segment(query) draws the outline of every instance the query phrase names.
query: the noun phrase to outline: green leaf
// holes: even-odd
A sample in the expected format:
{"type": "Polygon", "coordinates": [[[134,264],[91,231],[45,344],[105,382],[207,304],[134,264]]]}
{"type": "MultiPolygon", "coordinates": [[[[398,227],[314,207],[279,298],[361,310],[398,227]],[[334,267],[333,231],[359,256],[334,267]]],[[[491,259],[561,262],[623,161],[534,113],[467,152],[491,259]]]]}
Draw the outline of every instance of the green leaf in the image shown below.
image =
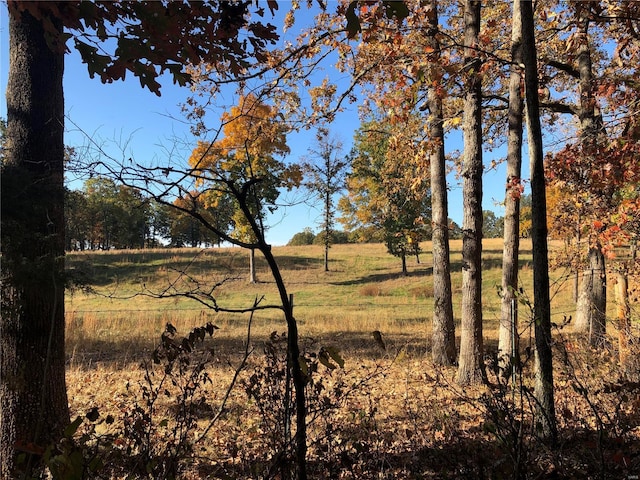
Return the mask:
{"type": "Polygon", "coordinates": [[[309,371],[309,366],[305,357],[301,356],[299,358],[299,363],[301,371],[305,377],[308,377],[310,372],[309,371]]]}
{"type": "Polygon", "coordinates": [[[318,359],[320,363],[324,365],[327,369],[334,370],[336,367],[336,365],[330,362],[327,352],[323,350],[319,356],[318,359]]]}
{"type": "Polygon", "coordinates": [[[83,422],[83,418],[79,416],[77,418],[66,427],[62,435],[66,438],[71,438],[76,432],[79,427],[82,423],[83,422]]]}
{"type": "Polygon", "coordinates": [[[104,467],[104,463],[101,458],[97,457],[94,457],[89,463],[88,467],[90,472],[94,473],[99,471],[100,470],[104,467]]]}
{"type": "Polygon", "coordinates": [[[345,361],[344,360],[341,356],[339,350],[335,347],[325,347],[325,350],[329,356],[340,368],[344,368],[345,361]]]}

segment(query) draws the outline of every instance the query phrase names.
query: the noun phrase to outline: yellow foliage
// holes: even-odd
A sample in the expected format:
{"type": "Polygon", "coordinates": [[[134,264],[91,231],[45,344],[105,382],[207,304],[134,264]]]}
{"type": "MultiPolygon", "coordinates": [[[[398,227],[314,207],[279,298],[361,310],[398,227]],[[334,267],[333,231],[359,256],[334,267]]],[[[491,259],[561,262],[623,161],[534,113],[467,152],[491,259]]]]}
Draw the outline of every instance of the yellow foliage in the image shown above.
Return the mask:
{"type": "Polygon", "coordinates": [[[280,167],[274,159],[274,155],[284,155],[290,152],[286,142],[286,127],[276,109],[259,101],[253,94],[240,98],[239,104],[223,114],[221,119],[223,123],[223,138],[215,143],[199,141],[189,160],[190,165],[198,170],[219,171],[243,171],[247,178],[258,176],[275,167],[280,167]]]}

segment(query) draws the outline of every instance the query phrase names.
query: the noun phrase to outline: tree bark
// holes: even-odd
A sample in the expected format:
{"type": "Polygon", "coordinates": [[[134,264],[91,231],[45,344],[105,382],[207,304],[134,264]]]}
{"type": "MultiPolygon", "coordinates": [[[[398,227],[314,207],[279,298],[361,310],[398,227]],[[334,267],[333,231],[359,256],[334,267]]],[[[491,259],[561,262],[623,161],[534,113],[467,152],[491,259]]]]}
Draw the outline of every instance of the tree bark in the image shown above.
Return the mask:
{"type": "Polygon", "coordinates": [[[602,346],[606,340],[606,281],[605,260],[600,246],[596,244],[597,245],[589,249],[588,258],[589,263],[587,268],[583,273],[582,290],[581,288],[576,311],[576,318],[575,331],[586,333],[588,334],[589,342],[592,346],[602,346]]]}
{"type": "Polygon", "coordinates": [[[483,357],[482,316],[482,271],[481,266],[482,244],[482,173],[483,169],[482,156],[482,134],[481,115],[482,85],[479,71],[481,62],[475,47],[478,43],[481,13],[481,2],[477,0],[466,0],[464,11],[464,34],[465,56],[464,63],[466,67],[463,134],[464,138],[464,152],[462,172],[463,182],[463,225],[461,339],[459,363],[456,382],[461,385],[478,384],[485,380],[483,357]]]}
{"type": "MultiPolygon", "coordinates": [[[[619,363],[623,371],[627,375],[635,375],[631,368],[631,360],[629,340],[631,329],[631,313],[628,294],[628,280],[626,271],[621,271],[617,273],[616,284],[616,299],[617,307],[618,329],[619,357],[619,363]]],[[[639,376],[636,368],[635,377],[639,376]]],[[[635,380],[635,378],[630,379],[635,380]]]]}
{"type": "MultiPolygon", "coordinates": [[[[453,314],[450,266],[450,256],[446,175],[446,161],[444,139],[443,101],[436,89],[430,88],[427,99],[429,111],[428,125],[429,136],[434,145],[430,158],[431,182],[432,230],[433,279],[434,305],[432,328],[432,361],[438,365],[454,365],[456,360],[455,327],[453,314]]],[[[441,49],[436,35],[439,29],[438,18],[438,0],[432,0],[427,11],[427,44],[436,53],[441,49]]],[[[435,58],[430,66],[434,83],[439,85],[443,79],[435,58]]]]}
{"type": "MultiPolygon", "coordinates": [[[[13,468],[28,469],[27,476],[37,467],[37,458],[31,454],[23,465],[16,465],[15,455],[26,450],[38,452],[60,437],[69,420],[65,380],[64,319],[64,223],[63,149],[64,111],[62,82],[64,59],[64,49],[51,46],[52,32],[45,32],[42,20],[9,6],[9,75],[7,87],[7,130],[6,161],[1,174],[2,262],[2,313],[0,324],[0,478],[10,478],[13,468]]],[[[63,27],[57,19],[50,17],[51,26],[61,33],[63,27]]]]}
{"type": "Polygon", "coordinates": [[[253,284],[257,283],[257,279],[255,263],[255,250],[256,249],[253,248],[249,249],[249,282],[253,284]]]}
{"type": "MultiPolygon", "coordinates": [[[[583,274],[583,282],[576,307],[576,323],[575,327],[576,331],[588,332],[590,345],[597,346],[603,344],[606,331],[606,289],[605,258],[598,242],[590,244],[588,254],[588,264],[583,274]]],[[[603,138],[604,128],[602,117],[597,107],[593,90],[594,86],[593,70],[589,37],[589,24],[588,11],[583,6],[577,5],[577,12],[580,35],[580,42],[577,55],[579,82],[579,104],[580,138],[585,154],[589,155],[593,152],[597,154],[598,146],[603,138]]]]}
{"type": "Polygon", "coordinates": [[[526,117],[528,136],[528,147],[530,160],[532,199],[532,229],[531,233],[533,253],[534,311],[535,353],[534,365],[535,369],[535,383],[534,392],[537,402],[537,422],[541,427],[542,437],[553,446],[557,441],[557,431],[555,410],[551,334],[551,316],[549,286],[549,274],[546,215],[546,199],[542,134],[539,109],[537,56],[535,40],[535,31],[532,2],[528,0],[522,0],[520,4],[521,10],[523,49],[523,62],[525,66],[525,83],[526,117]]]}
{"type": "MultiPolygon", "coordinates": [[[[332,216],[332,205],[331,194],[328,187],[324,199],[324,238],[323,242],[324,248],[324,271],[329,273],[329,250],[331,242],[332,216]]],[[[327,171],[331,170],[329,164],[330,160],[327,156],[327,171]]]]}
{"type": "Polygon", "coordinates": [[[605,261],[600,244],[596,244],[596,246],[589,249],[589,270],[584,273],[590,276],[589,280],[585,284],[591,287],[586,293],[586,296],[581,296],[584,300],[585,304],[590,311],[589,320],[589,343],[595,347],[604,345],[606,341],[607,327],[607,274],[605,268],[605,261]]]}
{"type": "Polygon", "coordinates": [[[521,93],[522,76],[521,65],[523,60],[520,4],[516,0],[513,4],[512,37],[511,53],[512,61],[509,86],[508,131],[507,146],[507,182],[505,200],[504,233],[504,243],[502,269],[502,291],[501,318],[499,331],[498,360],[501,372],[504,378],[509,376],[516,360],[511,355],[517,351],[518,342],[513,333],[517,333],[517,304],[519,243],[520,202],[523,126],[523,101],[521,93]]]}

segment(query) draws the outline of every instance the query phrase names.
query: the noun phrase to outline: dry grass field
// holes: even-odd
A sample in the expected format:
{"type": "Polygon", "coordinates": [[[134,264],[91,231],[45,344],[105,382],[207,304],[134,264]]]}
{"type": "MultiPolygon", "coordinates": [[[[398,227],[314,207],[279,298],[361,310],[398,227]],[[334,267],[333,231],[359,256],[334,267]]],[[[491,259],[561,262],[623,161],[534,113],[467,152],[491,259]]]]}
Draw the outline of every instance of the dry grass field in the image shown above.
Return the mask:
{"type": "MultiPolygon", "coordinates": [[[[561,443],[551,449],[538,440],[530,415],[534,407],[527,393],[532,381],[528,363],[524,365],[520,389],[499,385],[489,365],[497,346],[502,240],[484,240],[483,305],[485,347],[492,385],[462,389],[454,384],[455,368],[435,368],[430,361],[432,294],[430,244],[424,244],[419,263],[409,258],[409,275],[401,275],[400,260],[387,254],[382,244],[336,245],[330,251],[330,272],[323,272],[321,247],[273,247],[289,292],[293,297],[303,348],[310,361],[323,347],[335,349],[344,361],[344,368],[327,369],[320,364],[307,390],[310,406],[309,478],[633,478],[640,473],[640,390],[636,384],[619,381],[614,348],[592,352],[567,328],[556,330],[556,404],[561,443]],[[371,332],[381,331],[386,349],[375,342],[371,332]]],[[[281,448],[280,418],[284,351],[280,336],[286,329],[280,310],[265,308],[255,312],[249,325],[249,315],[214,311],[184,292],[208,302],[213,297],[221,309],[246,309],[259,297],[261,308],[278,304],[278,295],[265,263],[258,260],[258,284],[248,283],[248,253],[234,248],[69,253],[66,264],[79,284],[67,294],[68,391],[73,415],[82,415],[97,406],[101,418],[81,431],[107,436],[113,444],[101,474],[104,478],[142,477],[146,467],[123,457],[145,452],[156,464],[172,456],[180,457],[178,478],[282,478],[277,453],[281,448]],[[145,369],[167,323],[174,325],[181,336],[210,321],[219,329],[168,378],[159,365],[145,369]],[[188,406],[192,423],[182,425],[174,414],[179,406],[188,406]],[[188,377],[198,359],[206,357],[206,376],[188,377]],[[130,427],[136,418],[146,421],[145,437],[140,440],[130,427]],[[175,446],[182,442],[191,446],[184,452],[175,446]],[[233,389],[228,387],[239,370],[233,389]]],[[[533,341],[525,298],[532,297],[531,245],[523,242],[520,271],[523,303],[520,307],[520,336],[524,357],[533,341]]],[[[560,324],[573,310],[571,275],[559,271],[552,274],[553,321],[560,324]]],[[[455,317],[459,322],[461,243],[452,242],[452,275],[455,317]]]]}

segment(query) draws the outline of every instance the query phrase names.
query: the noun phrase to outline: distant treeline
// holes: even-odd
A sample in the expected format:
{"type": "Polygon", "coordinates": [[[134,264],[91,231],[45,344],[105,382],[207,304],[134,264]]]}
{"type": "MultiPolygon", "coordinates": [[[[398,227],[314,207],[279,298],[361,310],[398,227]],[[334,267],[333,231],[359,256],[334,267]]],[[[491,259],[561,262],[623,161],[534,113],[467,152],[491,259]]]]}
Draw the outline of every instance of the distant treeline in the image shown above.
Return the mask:
{"type": "MultiPolygon", "coordinates": [[[[351,231],[345,231],[339,230],[331,232],[330,244],[363,243],[384,243],[384,230],[372,227],[360,228],[351,231]]],[[[499,238],[503,236],[504,226],[504,218],[496,216],[494,212],[486,210],[483,213],[483,234],[485,238],[499,238]]],[[[310,227],[306,227],[300,232],[294,234],[287,244],[290,246],[313,245],[323,245],[324,241],[323,232],[315,234],[310,227]]],[[[451,239],[462,239],[462,229],[457,223],[450,219],[449,222],[450,228],[449,230],[451,239]]],[[[523,232],[523,236],[528,236],[528,228],[523,232]]]]}
{"type": "Polygon", "coordinates": [[[215,245],[220,243],[219,238],[203,227],[198,221],[170,206],[161,204],[143,195],[138,189],[116,184],[112,179],[97,177],[86,181],[82,190],[67,190],[65,201],[65,231],[66,250],[100,250],[150,248],[165,246],[172,247],[194,247],[215,245]]]}
{"type": "MultiPolygon", "coordinates": [[[[65,204],[66,240],[66,250],[100,250],[169,247],[196,247],[220,245],[220,239],[190,216],[169,205],[164,205],[144,196],[138,189],[117,184],[110,178],[96,177],[86,181],[81,190],[67,190],[65,204]]],[[[349,232],[340,230],[332,231],[330,244],[383,242],[384,233],[370,226],[349,232]]],[[[324,244],[323,233],[315,234],[309,226],[293,236],[287,244],[294,246],[299,245],[324,244]]],[[[490,211],[484,211],[484,237],[493,238],[502,236],[503,220],[490,211]]],[[[233,227],[232,220],[211,208],[201,205],[201,211],[220,222],[225,222],[229,228],[233,227]]],[[[451,220],[450,238],[462,238],[462,229],[451,220]]],[[[175,204],[185,200],[177,199],[175,204]]]]}

